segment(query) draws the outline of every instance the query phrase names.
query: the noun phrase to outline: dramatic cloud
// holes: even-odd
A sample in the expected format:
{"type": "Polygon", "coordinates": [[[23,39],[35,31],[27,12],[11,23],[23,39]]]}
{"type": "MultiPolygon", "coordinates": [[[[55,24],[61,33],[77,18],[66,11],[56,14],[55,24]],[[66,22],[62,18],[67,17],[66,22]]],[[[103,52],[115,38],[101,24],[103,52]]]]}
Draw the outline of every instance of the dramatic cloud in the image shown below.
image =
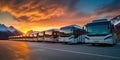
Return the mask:
{"type": "MultiPolygon", "coordinates": [[[[83,6],[82,2],[83,4],[83,0],[6,0],[0,0],[0,12],[5,13],[3,12],[10,14],[11,14],[13,20],[18,21],[14,23],[14,27],[15,26],[19,29],[25,31],[25,32],[29,30],[45,30],[51,28],[58,28],[62,26],[74,24],[77,24],[82,26],[91,21],[92,20],[105,17],[108,18],[110,18],[116,15],[120,14],[120,1],[118,0],[113,0],[113,2],[103,6],[97,9],[96,10],[95,12],[90,14],[91,13],[83,12],[80,10],[83,8],[87,8],[89,7],[84,7],[84,5],[88,5],[89,6],[91,4],[95,5],[92,3],[88,4],[84,4],[83,6]]],[[[89,10],[85,10],[89,12],[90,9],[93,9],[91,8],[87,9],[89,10]]],[[[84,0],[85,1],[89,2],[89,0],[84,0]]],[[[95,0],[90,0],[93,1],[97,1],[95,0]]],[[[103,0],[99,0],[101,1],[103,0]]],[[[93,8],[95,8],[94,6],[93,8]]]]}
{"type": "Polygon", "coordinates": [[[114,0],[112,3],[102,7],[98,9],[98,10],[97,14],[100,15],[106,15],[106,17],[111,18],[114,16],[119,15],[120,15],[120,0],[114,0]]]}
{"type": "Polygon", "coordinates": [[[26,19],[28,23],[29,21],[32,22],[43,20],[49,20],[60,17],[65,16],[69,11],[73,11],[74,9],[74,5],[80,0],[64,0],[66,1],[62,0],[1,0],[1,4],[0,2],[2,8],[1,9],[2,11],[6,11],[10,13],[17,18],[18,21],[26,21],[26,19]]]}
{"type": "Polygon", "coordinates": [[[102,13],[103,12],[111,12],[120,11],[120,0],[115,0],[114,2],[105,6],[100,9],[102,13]]]}

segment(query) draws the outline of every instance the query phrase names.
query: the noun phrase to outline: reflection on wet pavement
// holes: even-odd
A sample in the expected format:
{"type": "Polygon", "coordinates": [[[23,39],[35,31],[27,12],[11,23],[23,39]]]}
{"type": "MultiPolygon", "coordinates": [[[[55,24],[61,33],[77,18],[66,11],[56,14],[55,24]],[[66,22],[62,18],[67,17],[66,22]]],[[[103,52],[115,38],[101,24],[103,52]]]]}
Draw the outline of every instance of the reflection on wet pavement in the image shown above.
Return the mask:
{"type": "Polygon", "coordinates": [[[31,56],[30,54],[30,50],[26,43],[22,42],[15,42],[11,41],[13,42],[9,41],[0,41],[0,60],[30,60],[30,56],[31,56]]]}

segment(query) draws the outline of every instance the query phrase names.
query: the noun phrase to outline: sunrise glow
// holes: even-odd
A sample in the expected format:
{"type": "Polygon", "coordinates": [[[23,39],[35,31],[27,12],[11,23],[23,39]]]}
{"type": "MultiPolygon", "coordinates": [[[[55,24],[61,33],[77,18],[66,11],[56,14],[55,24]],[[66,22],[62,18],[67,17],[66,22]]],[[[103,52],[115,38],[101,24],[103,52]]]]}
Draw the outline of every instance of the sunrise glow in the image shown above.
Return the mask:
{"type": "Polygon", "coordinates": [[[29,0],[23,1],[25,0],[20,0],[19,2],[16,0],[6,1],[8,0],[0,0],[0,23],[4,24],[8,26],[13,26],[19,30],[25,33],[30,30],[41,31],[54,28],[59,28],[63,26],[75,24],[78,25],[83,26],[87,23],[95,19],[107,18],[109,19],[120,14],[119,11],[119,6],[116,6],[118,3],[116,2],[120,2],[118,0],[114,0],[104,1],[100,0],[96,1],[92,0],[88,3],[88,0],[71,0],[67,1],[61,0],[44,0],[40,1],[34,0],[29,0]],[[114,9],[114,10],[112,9],[113,7],[114,9]],[[85,4],[80,4],[83,3],[85,4]],[[115,5],[116,7],[114,7],[115,5]],[[100,3],[97,3],[98,2],[100,3]]]}

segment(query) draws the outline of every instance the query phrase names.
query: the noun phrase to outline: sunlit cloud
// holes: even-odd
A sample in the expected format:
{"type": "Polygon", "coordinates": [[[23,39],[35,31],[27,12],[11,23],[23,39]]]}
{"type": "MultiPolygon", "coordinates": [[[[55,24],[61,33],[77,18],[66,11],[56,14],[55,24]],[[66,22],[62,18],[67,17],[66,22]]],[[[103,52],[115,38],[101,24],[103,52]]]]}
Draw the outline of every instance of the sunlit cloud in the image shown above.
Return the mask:
{"type": "MultiPolygon", "coordinates": [[[[80,11],[82,10],[76,10],[79,8],[79,9],[82,8],[87,8],[83,6],[82,7],[82,3],[81,1],[83,0],[0,0],[0,12],[6,12],[12,16],[12,20],[16,21],[14,22],[15,23],[10,25],[13,25],[20,30],[24,32],[27,32],[29,30],[36,30],[40,31],[49,29],[54,28],[59,28],[66,25],[76,24],[82,26],[83,26],[87,23],[91,21],[96,19],[101,18],[101,16],[108,18],[111,18],[116,15],[119,15],[120,14],[119,10],[120,12],[119,6],[120,8],[120,1],[116,0],[113,0],[113,2],[104,6],[99,7],[101,8],[96,9],[96,11],[95,12],[90,14],[91,13],[87,13],[80,11]],[[79,7],[75,7],[77,6],[75,5],[79,5],[79,7]],[[80,3],[80,4],[78,3],[79,1],[80,3]]],[[[89,12],[89,10],[85,10],[88,12],[89,12]]],[[[9,25],[11,24],[5,23],[9,25]]],[[[95,0],[90,0],[93,1],[95,0]]],[[[95,8],[94,6],[93,8],[95,8]]],[[[4,18],[3,20],[5,20],[4,18]]],[[[8,18],[7,20],[9,20],[8,18]]],[[[11,21],[10,23],[12,23],[11,21]]]]}

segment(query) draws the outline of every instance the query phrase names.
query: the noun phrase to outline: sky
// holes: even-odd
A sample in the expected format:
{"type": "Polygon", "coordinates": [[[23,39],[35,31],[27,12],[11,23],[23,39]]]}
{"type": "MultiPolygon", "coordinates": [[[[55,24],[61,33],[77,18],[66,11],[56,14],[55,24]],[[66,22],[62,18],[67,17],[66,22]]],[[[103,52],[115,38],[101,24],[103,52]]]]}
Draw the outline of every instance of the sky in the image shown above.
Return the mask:
{"type": "Polygon", "coordinates": [[[13,26],[19,30],[25,33],[30,30],[41,31],[54,28],[61,28],[59,27],[75,24],[81,26],[83,26],[88,23],[92,21],[93,20],[106,18],[109,19],[118,15],[120,15],[120,0],[0,0],[0,24],[4,24],[8,26],[13,26]]]}

